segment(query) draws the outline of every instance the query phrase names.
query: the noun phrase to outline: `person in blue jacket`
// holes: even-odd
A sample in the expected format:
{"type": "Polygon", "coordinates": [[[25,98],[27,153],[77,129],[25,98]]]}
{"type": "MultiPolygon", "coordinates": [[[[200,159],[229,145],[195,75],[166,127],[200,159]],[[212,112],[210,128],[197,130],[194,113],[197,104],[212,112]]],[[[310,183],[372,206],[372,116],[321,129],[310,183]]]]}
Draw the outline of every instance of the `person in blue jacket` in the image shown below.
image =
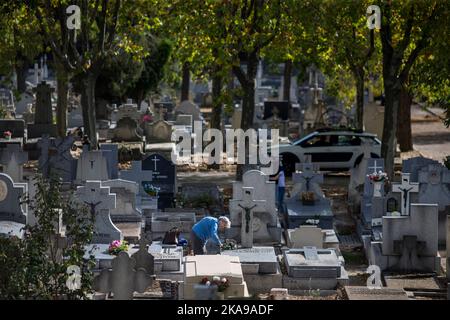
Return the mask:
{"type": "Polygon", "coordinates": [[[205,254],[204,247],[207,241],[212,241],[218,245],[218,246],[222,247],[222,244],[218,236],[218,231],[222,231],[231,227],[231,222],[227,217],[223,216],[216,218],[209,216],[205,217],[194,225],[191,232],[191,238],[192,250],[194,251],[194,255],[200,255],[205,254]]]}

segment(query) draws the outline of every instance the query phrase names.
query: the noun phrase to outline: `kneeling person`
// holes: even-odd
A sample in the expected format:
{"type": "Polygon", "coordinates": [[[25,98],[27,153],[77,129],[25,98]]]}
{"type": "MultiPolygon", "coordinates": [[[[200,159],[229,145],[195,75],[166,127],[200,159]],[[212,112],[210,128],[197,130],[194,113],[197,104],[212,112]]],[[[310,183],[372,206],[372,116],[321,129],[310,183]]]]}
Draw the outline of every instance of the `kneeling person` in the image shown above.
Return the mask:
{"type": "Polygon", "coordinates": [[[221,241],[218,236],[218,231],[222,231],[231,227],[231,222],[227,217],[223,216],[216,218],[208,216],[204,218],[195,224],[192,229],[191,234],[191,238],[192,248],[195,255],[200,255],[205,254],[204,247],[207,241],[210,240],[222,247],[221,241]]]}

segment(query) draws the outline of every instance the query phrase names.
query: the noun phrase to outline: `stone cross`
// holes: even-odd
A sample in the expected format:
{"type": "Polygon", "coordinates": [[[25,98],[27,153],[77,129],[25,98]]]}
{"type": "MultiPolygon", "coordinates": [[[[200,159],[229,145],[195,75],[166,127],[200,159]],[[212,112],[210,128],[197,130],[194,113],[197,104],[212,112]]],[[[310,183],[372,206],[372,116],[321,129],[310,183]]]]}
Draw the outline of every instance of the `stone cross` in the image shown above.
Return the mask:
{"type": "Polygon", "coordinates": [[[102,270],[100,274],[94,280],[94,289],[99,292],[106,293],[113,293],[113,300],[129,300],[133,299],[133,293],[136,291],[140,293],[144,292],[152,283],[153,277],[147,273],[145,269],[141,268],[136,269],[136,262],[134,258],[130,258],[126,252],[120,252],[117,257],[113,259],[111,263],[112,267],[112,270],[106,269],[102,270]]]}
{"type": "Polygon", "coordinates": [[[249,248],[253,247],[253,211],[265,211],[265,204],[266,200],[254,200],[253,195],[254,191],[252,187],[243,187],[243,195],[242,199],[238,205],[242,209],[241,216],[241,244],[243,248],[249,248]]]}
{"type": "Polygon", "coordinates": [[[373,159],[373,165],[368,164],[370,165],[368,167],[369,172],[372,171],[371,173],[378,173],[380,171],[384,170],[384,166],[382,161],[378,160],[378,163],[377,162],[376,158],[374,161],[373,159]],[[377,163],[378,164],[380,165],[378,167],[377,163]]]}
{"type": "Polygon", "coordinates": [[[131,257],[135,259],[136,263],[136,269],[140,269],[142,268],[146,270],[147,274],[152,275],[154,274],[154,257],[148,251],[148,246],[149,242],[145,237],[144,235],[141,235],[141,237],[139,245],[139,250],[132,255],[131,257]]]}
{"type": "Polygon", "coordinates": [[[446,207],[450,205],[450,170],[446,168],[440,164],[430,164],[427,166],[422,168],[418,173],[418,182],[420,183],[419,190],[419,203],[437,203],[440,211],[444,211],[446,207]]]}
{"type": "Polygon", "coordinates": [[[23,178],[23,166],[28,160],[28,153],[22,150],[21,146],[17,144],[7,144],[6,148],[2,149],[0,159],[0,163],[3,167],[3,172],[7,174],[11,177],[14,182],[21,182],[23,178]]]}
{"type": "Polygon", "coordinates": [[[53,172],[65,182],[70,182],[73,180],[75,173],[76,159],[71,156],[71,151],[75,138],[71,136],[68,136],[64,138],[52,138],[48,135],[43,135],[41,139],[38,142],[38,147],[41,153],[39,159],[39,169],[47,179],[53,172]]]}
{"type": "Polygon", "coordinates": [[[324,195],[318,185],[323,182],[323,175],[319,174],[314,171],[314,165],[310,163],[304,163],[301,167],[301,173],[293,173],[293,183],[301,183],[301,188],[300,192],[313,191],[320,197],[324,195]]]}
{"type": "Polygon", "coordinates": [[[392,183],[392,193],[401,193],[401,215],[410,215],[410,193],[417,193],[419,190],[419,183],[414,183],[410,182],[410,173],[402,173],[401,183],[392,183]]]}
{"type": "Polygon", "coordinates": [[[27,217],[26,213],[21,206],[21,202],[23,195],[27,192],[25,184],[18,183],[14,183],[10,176],[4,173],[0,173],[0,221],[9,221],[16,222],[21,224],[25,224],[27,217]]]}
{"type": "Polygon", "coordinates": [[[100,181],[87,181],[85,185],[77,188],[76,195],[77,198],[81,203],[86,204],[90,207],[91,213],[94,217],[94,232],[93,243],[104,243],[108,244],[114,240],[121,240],[123,237],[121,231],[112,223],[110,215],[110,210],[116,208],[116,194],[110,193],[110,188],[102,186],[100,181]]]}

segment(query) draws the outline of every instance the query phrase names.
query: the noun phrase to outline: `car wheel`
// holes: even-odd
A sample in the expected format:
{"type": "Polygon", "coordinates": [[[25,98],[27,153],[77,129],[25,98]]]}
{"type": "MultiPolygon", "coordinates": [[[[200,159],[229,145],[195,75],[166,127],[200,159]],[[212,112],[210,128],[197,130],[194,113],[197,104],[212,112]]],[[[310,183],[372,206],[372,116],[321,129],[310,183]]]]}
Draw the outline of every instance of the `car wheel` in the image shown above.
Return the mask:
{"type": "Polygon", "coordinates": [[[281,160],[283,164],[285,173],[286,176],[290,177],[295,171],[295,167],[296,163],[300,163],[299,159],[295,155],[291,154],[281,154],[281,160]]]}

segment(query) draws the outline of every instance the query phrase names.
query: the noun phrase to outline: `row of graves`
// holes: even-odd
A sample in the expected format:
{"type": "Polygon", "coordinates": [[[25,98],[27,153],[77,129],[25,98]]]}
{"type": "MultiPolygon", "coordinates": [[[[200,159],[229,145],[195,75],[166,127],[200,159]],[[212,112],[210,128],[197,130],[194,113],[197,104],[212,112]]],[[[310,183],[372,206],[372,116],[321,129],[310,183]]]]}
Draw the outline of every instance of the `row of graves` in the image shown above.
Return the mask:
{"type": "MultiPolygon", "coordinates": [[[[406,275],[429,274],[437,276],[441,273],[441,257],[438,250],[447,247],[447,260],[448,260],[450,246],[448,217],[450,213],[450,170],[437,161],[421,157],[411,158],[403,161],[400,181],[388,184],[385,178],[383,159],[374,159],[366,155],[360,165],[352,171],[352,180],[349,187],[349,203],[358,217],[357,229],[359,235],[362,240],[369,265],[375,265],[379,267],[386,279],[393,274],[406,275]]],[[[447,270],[449,265],[447,261],[447,270]]]]}
{"type": "MultiPolygon", "coordinates": [[[[274,288],[282,288],[301,293],[317,289],[322,291],[335,290],[337,285],[348,280],[338,242],[328,215],[321,216],[324,200],[319,186],[321,179],[313,164],[304,164],[297,173],[294,187],[298,189],[287,202],[287,213],[278,212],[275,202],[275,182],[270,181],[270,177],[257,170],[246,171],[241,182],[233,183],[233,197],[230,201],[230,218],[233,226],[221,236],[226,243],[235,243],[235,246],[221,252],[211,244],[207,244],[208,254],[203,256],[189,256],[181,246],[162,244],[161,239],[165,233],[175,227],[180,228],[184,238],[189,239],[190,228],[205,214],[191,208],[177,208],[172,205],[160,205],[166,201],[174,201],[176,186],[176,167],[162,155],[150,154],[141,161],[133,161],[130,170],[118,170],[118,153],[116,144],[105,144],[97,151],[83,150],[79,159],[73,158],[70,152],[74,138],[57,139],[46,137],[39,142],[41,154],[39,162],[40,171],[48,177],[56,173],[65,183],[67,190],[74,189],[74,198],[89,209],[95,218],[93,243],[86,247],[86,256],[94,255],[96,263],[95,289],[100,297],[113,296],[115,300],[136,298],[150,286],[155,279],[159,280],[165,296],[178,299],[204,299],[238,297],[249,297],[254,294],[270,292],[274,288]],[[306,216],[299,218],[298,202],[302,201],[301,193],[313,192],[316,201],[309,200],[310,211],[306,216]],[[107,253],[112,242],[125,240],[133,244],[116,256],[107,253]],[[205,280],[216,282],[218,278],[221,282],[224,278],[226,285],[205,286],[205,280]]],[[[32,180],[24,181],[20,163],[26,162],[26,152],[14,145],[9,145],[2,153],[3,172],[0,176],[0,233],[6,236],[15,235],[22,238],[22,229],[25,224],[35,223],[32,210],[20,199],[27,195],[31,200],[37,192],[32,180]]],[[[188,184],[185,189],[186,194],[193,193],[196,188],[188,184]]]]}

